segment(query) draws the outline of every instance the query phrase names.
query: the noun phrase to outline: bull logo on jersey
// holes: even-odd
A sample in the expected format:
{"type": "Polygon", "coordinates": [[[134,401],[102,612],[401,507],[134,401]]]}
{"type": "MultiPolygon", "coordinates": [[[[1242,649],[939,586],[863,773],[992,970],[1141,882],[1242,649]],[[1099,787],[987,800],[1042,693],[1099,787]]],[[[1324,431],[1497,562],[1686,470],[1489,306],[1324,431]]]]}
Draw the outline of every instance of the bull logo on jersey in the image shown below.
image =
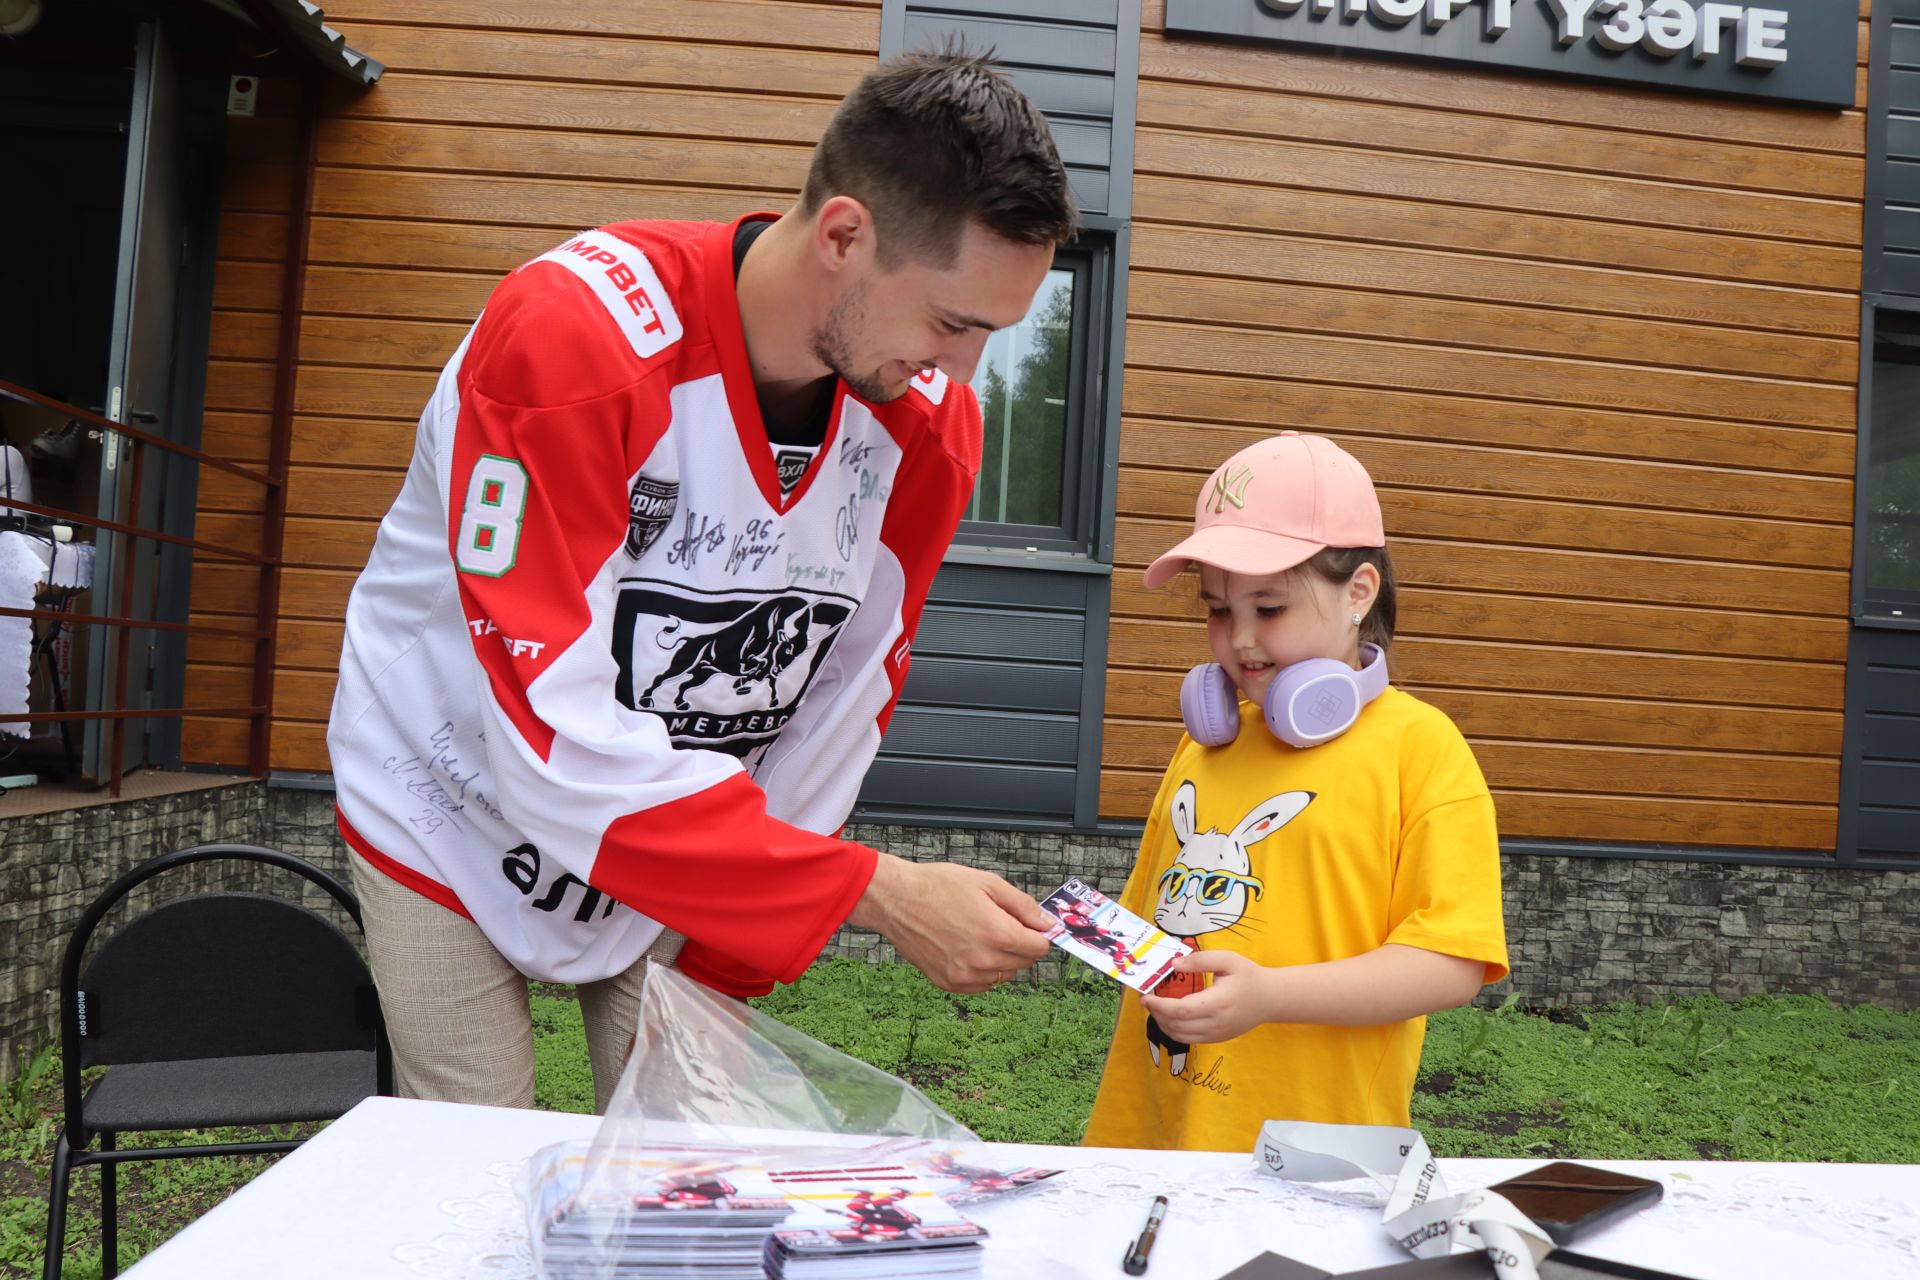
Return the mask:
{"type": "Polygon", "coordinates": [[[661,716],[676,747],[707,748],[745,756],[772,741],[791,718],[856,602],[848,597],[795,590],[699,592],[676,584],[630,579],[622,582],[613,641],[619,670],[616,694],[624,706],[661,716]]]}
{"type": "Polygon", "coordinates": [[[671,520],[676,506],[679,486],[676,482],[658,480],[641,475],[635,479],[630,494],[630,517],[625,546],[629,557],[638,560],[652,546],[671,520]]]}

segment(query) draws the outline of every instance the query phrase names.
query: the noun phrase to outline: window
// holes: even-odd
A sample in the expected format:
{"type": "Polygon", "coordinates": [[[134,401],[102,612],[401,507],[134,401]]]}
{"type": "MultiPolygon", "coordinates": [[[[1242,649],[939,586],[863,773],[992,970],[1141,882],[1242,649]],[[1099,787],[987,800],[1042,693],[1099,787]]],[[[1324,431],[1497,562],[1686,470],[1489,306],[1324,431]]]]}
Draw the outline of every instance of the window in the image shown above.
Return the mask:
{"type": "Polygon", "coordinates": [[[1861,520],[1865,524],[1861,592],[1866,614],[1920,619],[1920,314],[1880,308],[1874,318],[1874,363],[1861,520]]]}
{"type": "Polygon", "coordinates": [[[1085,550],[1091,532],[1087,527],[1092,504],[1085,487],[1096,470],[1082,456],[1098,435],[1088,424],[1089,405],[1095,400],[1087,366],[1095,255],[1083,250],[1063,250],[1043,282],[1025,319],[989,338],[972,384],[981,404],[984,433],[981,473],[958,540],[977,544],[1045,547],[1052,550],[1085,550]]]}

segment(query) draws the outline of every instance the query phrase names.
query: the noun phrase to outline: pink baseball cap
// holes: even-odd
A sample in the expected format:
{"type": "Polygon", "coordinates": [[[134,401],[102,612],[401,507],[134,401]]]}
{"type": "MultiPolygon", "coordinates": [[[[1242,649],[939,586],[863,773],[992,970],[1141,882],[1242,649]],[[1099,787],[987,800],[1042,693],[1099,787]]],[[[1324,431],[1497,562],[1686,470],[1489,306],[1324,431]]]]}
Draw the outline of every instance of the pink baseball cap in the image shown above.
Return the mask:
{"type": "Polygon", "coordinates": [[[1202,488],[1195,507],[1195,531],[1149,565],[1144,577],[1146,587],[1159,587],[1195,562],[1237,573],[1262,576],[1290,569],[1327,547],[1384,547],[1384,522],[1370,476],[1358,461],[1327,438],[1287,431],[1241,450],[1215,470],[1202,488]]]}

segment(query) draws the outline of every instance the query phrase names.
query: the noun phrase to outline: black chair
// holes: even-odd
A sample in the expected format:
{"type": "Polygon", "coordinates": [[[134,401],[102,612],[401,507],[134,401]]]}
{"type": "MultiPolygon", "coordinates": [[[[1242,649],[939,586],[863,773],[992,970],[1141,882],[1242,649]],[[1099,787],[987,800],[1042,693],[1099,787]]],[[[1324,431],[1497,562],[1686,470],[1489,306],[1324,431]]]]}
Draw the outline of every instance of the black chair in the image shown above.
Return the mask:
{"type": "Polygon", "coordinates": [[[121,876],[86,909],[69,940],[62,965],[60,1002],[66,1120],[56,1146],[49,1205],[45,1280],[58,1280],[61,1269],[70,1178],[76,1166],[100,1164],[103,1278],[117,1275],[116,1164],[131,1160],[286,1152],[301,1144],[298,1139],[118,1150],[115,1136],[126,1132],[287,1123],[335,1118],[370,1094],[392,1094],[391,1056],[370,972],[353,944],[331,921],[293,901],[253,892],[196,892],[171,898],[141,912],[107,935],[81,973],[84,952],[106,913],[139,884],[170,869],[219,858],[270,864],[317,883],[359,924],[359,905],[351,892],[318,868],[286,853],[243,845],[204,845],[155,858],[121,876]],[[99,1065],[111,1068],[83,1094],[81,1071],[99,1065]]]}

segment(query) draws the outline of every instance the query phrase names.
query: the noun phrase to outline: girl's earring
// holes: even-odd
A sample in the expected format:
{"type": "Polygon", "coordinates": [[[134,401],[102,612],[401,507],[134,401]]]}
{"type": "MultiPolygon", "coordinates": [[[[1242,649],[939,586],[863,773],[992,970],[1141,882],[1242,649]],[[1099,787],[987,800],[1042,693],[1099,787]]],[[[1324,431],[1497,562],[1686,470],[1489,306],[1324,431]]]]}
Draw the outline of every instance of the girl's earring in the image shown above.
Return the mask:
{"type": "Polygon", "coordinates": [[[1363,622],[1363,616],[1360,612],[1356,612],[1351,615],[1352,624],[1357,627],[1363,622]]]}

